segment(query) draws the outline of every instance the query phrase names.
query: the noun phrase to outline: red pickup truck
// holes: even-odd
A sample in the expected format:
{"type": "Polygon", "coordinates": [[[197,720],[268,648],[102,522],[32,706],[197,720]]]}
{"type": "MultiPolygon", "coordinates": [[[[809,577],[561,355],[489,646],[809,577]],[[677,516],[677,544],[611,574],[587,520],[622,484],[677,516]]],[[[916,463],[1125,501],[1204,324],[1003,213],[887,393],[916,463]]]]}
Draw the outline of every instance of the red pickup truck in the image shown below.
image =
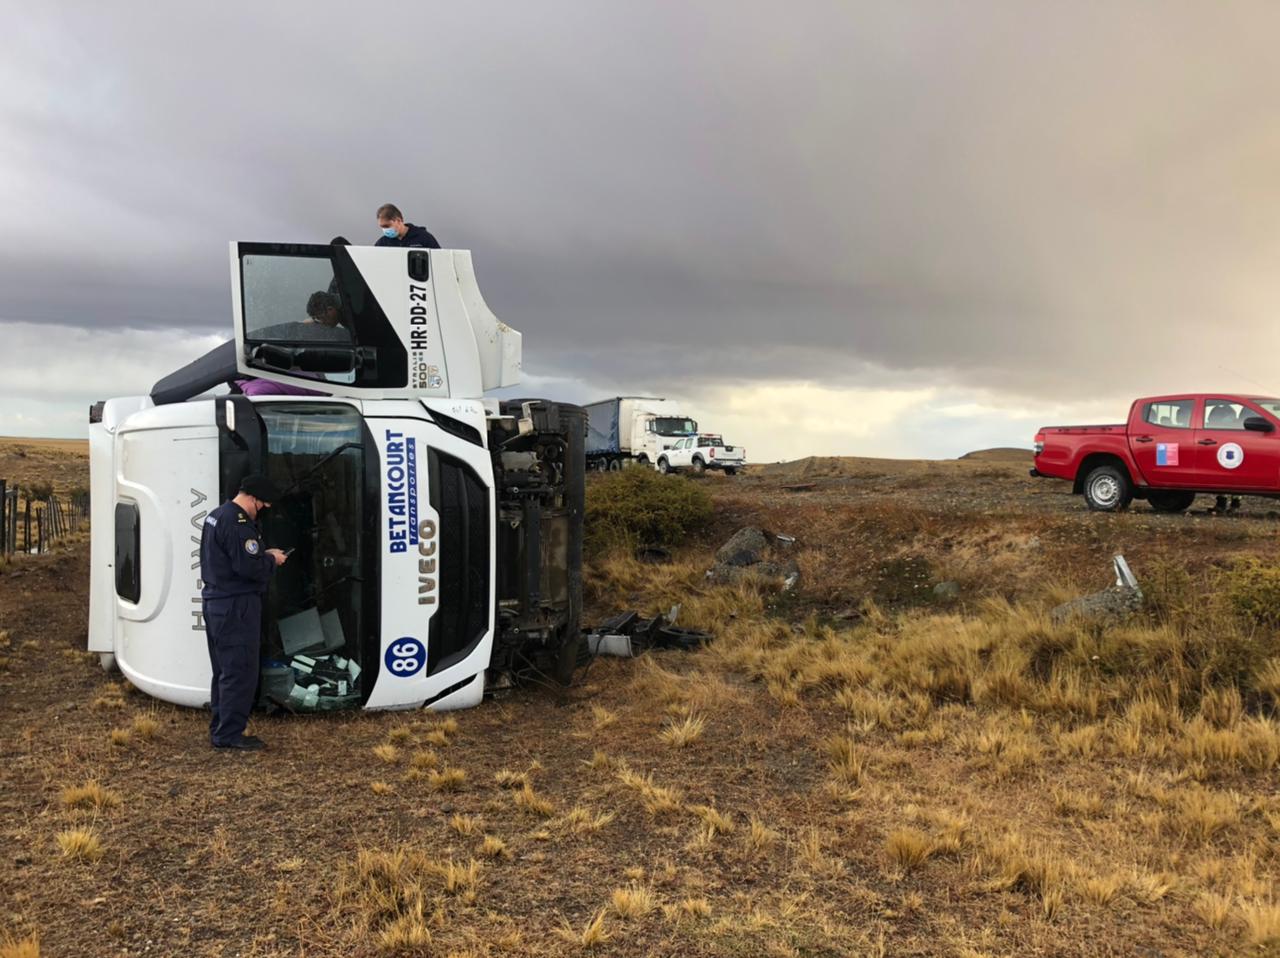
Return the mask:
{"type": "Polygon", "coordinates": [[[1070,480],[1092,510],[1115,511],[1125,509],[1134,498],[1145,499],[1158,512],[1182,512],[1190,506],[1197,494],[1280,496],[1280,399],[1218,393],[1203,393],[1144,398],[1133,403],[1126,425],[1044,427],[1035,436],[1035,465],[1030,475],[1070,480]]]}

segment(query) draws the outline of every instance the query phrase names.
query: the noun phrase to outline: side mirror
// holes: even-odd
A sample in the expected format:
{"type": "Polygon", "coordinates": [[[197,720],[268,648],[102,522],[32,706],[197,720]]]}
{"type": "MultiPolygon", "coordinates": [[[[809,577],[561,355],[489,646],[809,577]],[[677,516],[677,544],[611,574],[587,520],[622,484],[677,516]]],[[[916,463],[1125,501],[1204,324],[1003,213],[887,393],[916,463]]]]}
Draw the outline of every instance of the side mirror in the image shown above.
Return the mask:
{"type": "Polygon", "coordinates": [[[1267,433],[1273,432],[1275,428],[1274,424],[1267,419],[1260,416],[1250,416],[1244,419],[1243,424],[1244,430],[1267,433]]]}

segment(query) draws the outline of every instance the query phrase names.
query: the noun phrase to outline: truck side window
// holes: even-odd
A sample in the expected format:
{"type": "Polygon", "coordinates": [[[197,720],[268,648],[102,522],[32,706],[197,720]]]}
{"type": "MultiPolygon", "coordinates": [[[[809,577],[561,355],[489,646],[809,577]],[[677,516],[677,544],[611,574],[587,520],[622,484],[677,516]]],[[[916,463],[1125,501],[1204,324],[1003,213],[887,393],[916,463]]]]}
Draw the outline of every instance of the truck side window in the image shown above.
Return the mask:
{"type": "Polygon", "coordinates": [[[1243,420],[1252,413],[1245,406],[1228,400],[1208,399],[1205,404],[1205,413],[1204,428],[1208,429],[1231,430],[1244,430],[1243,420]]]}
{"type": "Polygon", "coordinates": [[[1194,403],[1194,399],[1153,402],[1146,404],[1143,419],[1146,423],[1163,428],[1190,428],[1194,403]]]}
{"type": "Polygon", "coordinates": [[[117,595],[135,604],[139,601],[141,592],[140,575],[140,516],[137,504],[121,502],[115,506],[115,566],[117,595]]]}

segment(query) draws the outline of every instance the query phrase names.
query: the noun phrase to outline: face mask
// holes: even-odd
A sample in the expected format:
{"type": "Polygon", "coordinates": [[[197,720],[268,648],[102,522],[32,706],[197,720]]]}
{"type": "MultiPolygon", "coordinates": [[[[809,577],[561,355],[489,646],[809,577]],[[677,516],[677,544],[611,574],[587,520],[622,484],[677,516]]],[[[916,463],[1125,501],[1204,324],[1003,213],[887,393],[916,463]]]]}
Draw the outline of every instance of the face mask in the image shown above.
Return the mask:
{"type": "Polygon", "coordinates": [[[381,231],[385,237],[394,239],[398,237],[398,231],[394,228],[385,228],[381,231]]]}

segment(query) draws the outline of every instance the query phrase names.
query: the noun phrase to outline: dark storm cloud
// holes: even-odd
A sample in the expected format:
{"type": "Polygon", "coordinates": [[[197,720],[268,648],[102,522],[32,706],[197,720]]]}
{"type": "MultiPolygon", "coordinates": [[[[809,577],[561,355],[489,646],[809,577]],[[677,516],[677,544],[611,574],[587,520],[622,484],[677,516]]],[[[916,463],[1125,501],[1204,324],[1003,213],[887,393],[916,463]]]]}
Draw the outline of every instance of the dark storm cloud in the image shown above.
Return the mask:
{"type": "Polygon", "coordinates": [[[44,4],[11,12],[0,48],[0,319],[221,331],[228,327],[226,239],[324,240],[335,233],[371,242],[373,207],[392,199],[449,245],[473,248],[482,285],[495,311],[525,332],[527,369],[631,386],[686,378],[813,379],[834,383],[943,382],[1032,394],[1184,388],[1216,345],[1234,375],[1264,379],[1280,285],[1273,267],[1280,141],[1280,62],[1272,49],[1280,14],[1272,4],[1018,3],[976,3],[772,4],[308,4],[163,6],[44,4]]]}

